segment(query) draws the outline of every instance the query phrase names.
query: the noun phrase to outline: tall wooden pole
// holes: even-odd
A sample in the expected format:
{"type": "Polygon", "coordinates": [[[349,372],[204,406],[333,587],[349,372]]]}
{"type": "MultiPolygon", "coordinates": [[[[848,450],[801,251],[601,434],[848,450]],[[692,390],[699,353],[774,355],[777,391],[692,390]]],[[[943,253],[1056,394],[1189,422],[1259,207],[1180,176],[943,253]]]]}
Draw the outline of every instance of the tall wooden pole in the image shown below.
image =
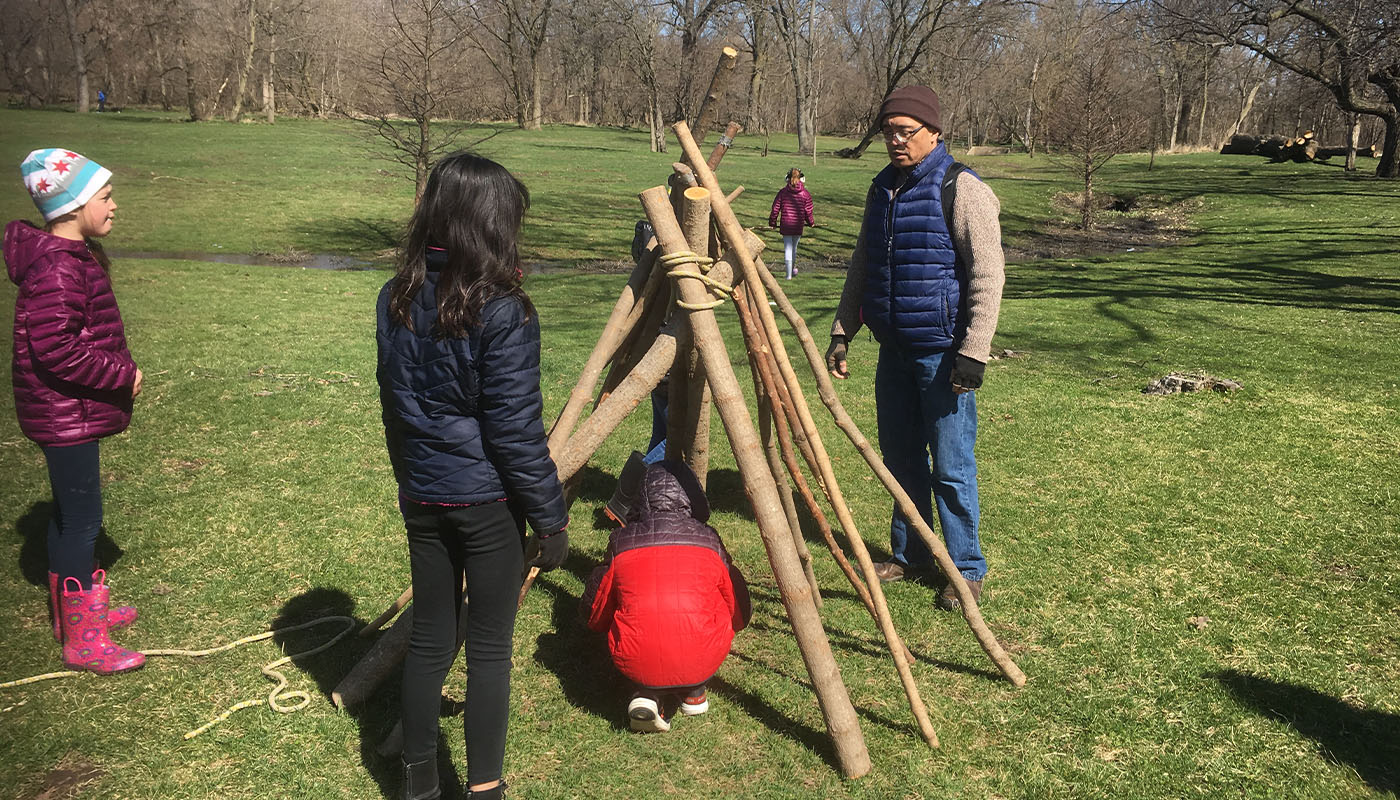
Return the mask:
{"type": "Polygon", "coordinates": [[[696,118],[694,128],[696,138],[702,141],[713,121],[718,104],[719,95],[723,93],[725,85],[732,74],[737,60],[738,51],[730,46],[724,46],[706,94],[696,118]]]}
{"type": "MultiPolygon", "coordinates": [[[[820,705],[843,775],[856,778],[869,773],[870,760],[859,723],[822,626],[789,533],[771,472],[767,469],[754,426],[741,392],[712,309],[691,311],[689,315],[695,341],[718,409],[756,517],[777,585],[820,705]]],[[[674,253],[688,248],[662,187],[655,187],[640,195],[664,253],[674,253]]],[[[693,264],[681,268],[696,275],[697,279],[681,279],[678,286],[682,302],[699,307],[712,299],[693,264]]],[[[733,254],[743,250],[742,236],[731,241],[733,254]]]]}
{"type": "MultiPolygon", "coordinates": [[[[1013,685],[1024,686],[1025,677],[987,627],[974,598],[947,552],[946,545],[923,521],[912,501],[889,472],[840,405],[825,369],[825,364],[801,317],[787,300],[776,278],[745,252],[736,251],[736,261],[746,279],[766,288],[796,331],[816,377],[821,396],[843,431],[850,437],[927,545],[959,596],[964,617],[983,649],[1013,685]]],[[[714,174],[701,159],[699,150],[683,121],[672,126],[701,185],[711,190],[712,211],[721,234],[729,243],[742,241],[743,230],[720,189],[714,174]]],[[[766,302],[756,304],[781,369],[823,469],[823,479],[829,491],[837,491],[834,476],[815,428],[779,336],[771,310],[766,302]]],[[[847,532],[852,550],[861,566],[864,577],[878,608],[885,605],[882,591],[863,540],[855,533],[854,521],[843,518],[839,522],[847,532]]],[[[884,632],[892,653],[897,659],[902,657],[895,645],[896,635],[891,624],[884,632]]],[[[838,513],[843,505],[832,502],[838,513]]]]}

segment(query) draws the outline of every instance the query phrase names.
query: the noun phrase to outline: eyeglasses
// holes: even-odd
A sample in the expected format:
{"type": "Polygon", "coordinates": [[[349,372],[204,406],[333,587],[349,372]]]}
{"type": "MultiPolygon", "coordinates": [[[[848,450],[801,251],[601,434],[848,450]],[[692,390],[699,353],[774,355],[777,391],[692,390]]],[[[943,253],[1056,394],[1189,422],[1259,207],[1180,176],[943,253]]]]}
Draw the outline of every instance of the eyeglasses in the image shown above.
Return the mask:
{"type": "Polygon", "coordinates": [[[886,129],[882,129],[881,133],[886,140],[898,144],[903,144],[909,142],[916,134],[925,129],[926,125],[920,125],[919,127],[906,131],[901,131],[886,129]]]}

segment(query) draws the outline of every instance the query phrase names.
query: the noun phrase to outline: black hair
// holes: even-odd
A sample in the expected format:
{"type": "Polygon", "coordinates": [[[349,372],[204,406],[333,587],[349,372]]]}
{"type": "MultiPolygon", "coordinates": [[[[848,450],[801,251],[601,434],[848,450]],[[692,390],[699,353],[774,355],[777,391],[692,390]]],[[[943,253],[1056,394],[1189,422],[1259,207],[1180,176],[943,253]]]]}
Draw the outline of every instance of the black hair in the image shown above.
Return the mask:
{"type": "Polygon", "coordinates": [[[436,336],[460,338],[480,322],[480,311],[489,300],[504,296],[514,297],[523,304],[528,318],[534,308],[521,287],[522,273],[517,241],[523,216],[529,205],[529,189],[498,163],[466,151],[457,151],[438,160],[430,174],[422,197],[408,224],[390,298],[390,317],[412,330],[411,303],[426,279],[428,248],[441,248],[447,257],[435,289],[438,314],[436,336]]]}

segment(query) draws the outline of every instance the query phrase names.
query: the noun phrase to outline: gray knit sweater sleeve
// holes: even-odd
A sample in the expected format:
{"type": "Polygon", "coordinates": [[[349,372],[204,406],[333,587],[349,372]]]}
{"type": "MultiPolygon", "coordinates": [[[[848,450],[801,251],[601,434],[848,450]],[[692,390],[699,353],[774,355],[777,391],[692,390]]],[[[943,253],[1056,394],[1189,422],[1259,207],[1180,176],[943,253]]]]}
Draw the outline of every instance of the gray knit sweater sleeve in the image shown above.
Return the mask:
{"type": "MultiPolygon", "coordinates": [[[[1004,262],[999,221],[1000,202],[989,186],[977,177],[964,172],[957,177],[951,235],[955,247],[970,266],[967,304],[969,319],[966,335],[956,348],[959,353],[984,363],[989,359],[991,342],[996,328],[1004,280],[1004,262]]],[[[853,253],[841,297],[831,329],[831,335],[853,336],[861,328],[860,307],[865,278],[864,242],[862,233],[853,253]]]]}
{"type": "Polygon", "coordinates": [[[1005,277],[1005,264],[999,220],[999,200],[987,183],[965,172],[958,175],[953,210],[953,224],[951,234],[955,247],[969,266],[967,307],[969,316],[965,337],[957,346],[958,353],[983,363],[989,360],[992,339],[996,329],[1005,277]]]}

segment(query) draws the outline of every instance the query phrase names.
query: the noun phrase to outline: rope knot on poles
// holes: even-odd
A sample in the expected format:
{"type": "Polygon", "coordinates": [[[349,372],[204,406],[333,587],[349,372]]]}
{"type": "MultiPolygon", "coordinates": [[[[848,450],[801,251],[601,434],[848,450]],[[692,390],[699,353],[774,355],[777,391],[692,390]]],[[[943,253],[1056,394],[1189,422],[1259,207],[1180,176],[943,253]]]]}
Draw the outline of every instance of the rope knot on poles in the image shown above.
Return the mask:
{"type": "MultiPolygon", "coordinates": [[[[684,278],[696,279],[708,286],[714,293],[731,296],[733,292],[732,288],[712,278],[707,274],[715,261],[712,257],[700,255],[690,250],[682,250],[660,256],[661,265],[667,268],[666,276],[674,281],[684,278]],[[683,271],[680,267],[687,264],[695,264],[700,272],[683,271]]],[[[709,310],[722,305],[724,301],[722,297],[703,303],[691,303],[676,299],[676,305],[691,311],[709,310]]]]}

